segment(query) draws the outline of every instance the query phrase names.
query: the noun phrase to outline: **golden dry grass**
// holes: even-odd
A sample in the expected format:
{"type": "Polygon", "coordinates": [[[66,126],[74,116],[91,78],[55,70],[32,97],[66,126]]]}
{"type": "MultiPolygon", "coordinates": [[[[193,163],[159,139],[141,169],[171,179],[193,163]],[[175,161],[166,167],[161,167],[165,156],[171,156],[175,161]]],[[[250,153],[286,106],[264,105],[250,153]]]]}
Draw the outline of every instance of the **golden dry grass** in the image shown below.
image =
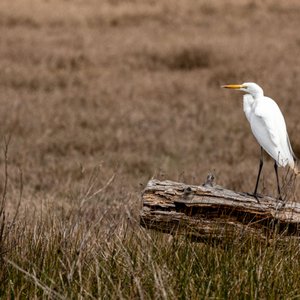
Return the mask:
{"type": "MultiPolygon", "coordinates": [[[[23,175],[23,194],[20,214],[36,218],[44,211],[59,212],[76,210],[86,198],[81,218],[91,221],[104,217],[101,230],[107,231],[107,226],[117,226],[117,220],[129,217],[137,221],[140,205],[140,192],[150,177],[157,177],[183,181],[195,184],[203,182],[209,171],[216,173],[217,183],[236,190],[253,191],[258,166],[259,148],[252,135],[242,109],[242,94],[221,90],[220,84],[254,81],[260,84],[268,95],[276,100],[285,116],[292,145],[296,153],[300,156],[300,92],[299,88],[300,72],[299,5],[297,1],[224,1],[186,0],[178,2],[169,0],[135,1],[108,1],[15,0],[0,2],[0,33],[1,37],[0,56],[0,137],[11,136],[9,148],[9,181],[7,193],[7,211],[14,212],[20,189],[19,168],[23,175]],[[92,196],[101,187],[106,188],[92,196]]],[[[263,172],[261,191],[275,196],[276,190],[273,163],[269,162],[263,172]]],[[[4,172],[0,178],[4,182],[4,172]]],[[[3,158],[0,167],[4,168],[3,158]]]]}

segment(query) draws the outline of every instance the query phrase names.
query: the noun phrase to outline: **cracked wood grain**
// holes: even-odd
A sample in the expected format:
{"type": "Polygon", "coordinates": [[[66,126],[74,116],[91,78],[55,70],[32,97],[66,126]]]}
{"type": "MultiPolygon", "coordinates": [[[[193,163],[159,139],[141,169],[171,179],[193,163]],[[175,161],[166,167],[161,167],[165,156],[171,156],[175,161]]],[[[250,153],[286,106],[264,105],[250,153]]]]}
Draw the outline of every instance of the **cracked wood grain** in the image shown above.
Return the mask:
{"type": "Polygon", "coordinates": [[[300,203],[294,202],[283,203],[273,198],[267,196],[263,196],[258,204],[255,198],[245,193],[240,193],[226,189],[217,185],[203,185],[199,186],[186,184],[172,181],[161,181],[153,179],[149,181],[142,194],[142,199],[143,205],[140,217],[140,224],[146,228],[168,233],[187,234],[197,238],[222,238],[228,234],[233,235],[237,233],[245,234],[249,232],[256,233],[260,236],[267,237],[275,232],[280,234],[283,238],[289,236],[298,237],[300,232],[300,203]]]}

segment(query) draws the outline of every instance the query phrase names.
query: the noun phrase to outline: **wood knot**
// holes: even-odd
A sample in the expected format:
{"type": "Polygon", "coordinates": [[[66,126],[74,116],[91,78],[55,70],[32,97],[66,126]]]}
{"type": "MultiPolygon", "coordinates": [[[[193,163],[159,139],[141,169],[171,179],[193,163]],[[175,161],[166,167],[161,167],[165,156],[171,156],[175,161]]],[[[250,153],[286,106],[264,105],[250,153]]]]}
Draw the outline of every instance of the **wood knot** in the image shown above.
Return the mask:
{"type": "Polygon", "coordinates": [[[186,200],[191,200],[193,197],[193,193],[192,188],[188,186],[188,187],[185,188],[183,192],[183,199],[186,200]]]}
{"type": "Polygon", "coordinates": [[[191,194],[192,191],[191,186],[190,188],[189,186],[185,188],[184,191],[184,195],[188,195],[191,194]]]}

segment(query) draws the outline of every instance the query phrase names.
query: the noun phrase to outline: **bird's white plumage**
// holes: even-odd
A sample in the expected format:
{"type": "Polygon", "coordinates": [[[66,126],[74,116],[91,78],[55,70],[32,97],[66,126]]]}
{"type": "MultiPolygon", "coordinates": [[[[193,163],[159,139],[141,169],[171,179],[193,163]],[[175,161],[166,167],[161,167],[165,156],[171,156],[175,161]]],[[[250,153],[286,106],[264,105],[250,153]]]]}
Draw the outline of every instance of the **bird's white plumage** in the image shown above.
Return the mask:
{"type": "Polygon", "coordinates": [[[261,97],[255,101],[250,112],[249,120],[252,131],[254,135],[258,142],[271,157],[276,161],[279,166],[286,166],[287,164],[292,168],[294,168],[294,163],[293,154],[290,150],[288,143],[288,136],[285,121],[281,112],[277,104],[271,99],[267,97],[261,97]]]}
{"type": "Polygon", "coordinates": [[[245,83],[241,85],[230,85],[224,86],[225,88],[238,89],[246,92],[243,99],[243,106],[246,117],[250,124],[250,126],[255,137],[258,142],[269,155],[276,161],[278,166],[284,166],[288,165],[297,172],[295,165],[295,156],[292,150],[289,139],[284,118],[276,102],[270,98],[265,96],[261,87],[254,83],[245,83]]]}

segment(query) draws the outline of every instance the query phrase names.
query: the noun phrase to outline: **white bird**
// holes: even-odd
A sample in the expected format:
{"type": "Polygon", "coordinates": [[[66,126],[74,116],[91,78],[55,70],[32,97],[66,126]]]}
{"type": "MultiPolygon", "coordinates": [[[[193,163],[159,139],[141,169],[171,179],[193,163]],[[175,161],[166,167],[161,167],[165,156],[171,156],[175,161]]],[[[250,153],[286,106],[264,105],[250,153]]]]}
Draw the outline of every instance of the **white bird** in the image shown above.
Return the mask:
{"type": "Polygon", "coordinates": [[[257,141],[261,147],[261,153],[259,170],[253,195],[258,200],[257,190],[260,176],[263,165],[263,149],[275,160],[274,167],[275,169],[279,199],[282,200],[282,199],[278,176],[278,167],[284,167],[288,165],[297,175],[298,173],[298,169],[296,163],[297,158],[293,152],[288,135],[284,118],[281,111],[275,101],[270,98],[265,96],[262,88],[255,83],[247,82],[248,83],[238,84],[222,85],[223,88],[238,90],[246,92],[246,93],[243,97],[243,107],[246,117],[250,124],[253,133],[257,141]]]}

